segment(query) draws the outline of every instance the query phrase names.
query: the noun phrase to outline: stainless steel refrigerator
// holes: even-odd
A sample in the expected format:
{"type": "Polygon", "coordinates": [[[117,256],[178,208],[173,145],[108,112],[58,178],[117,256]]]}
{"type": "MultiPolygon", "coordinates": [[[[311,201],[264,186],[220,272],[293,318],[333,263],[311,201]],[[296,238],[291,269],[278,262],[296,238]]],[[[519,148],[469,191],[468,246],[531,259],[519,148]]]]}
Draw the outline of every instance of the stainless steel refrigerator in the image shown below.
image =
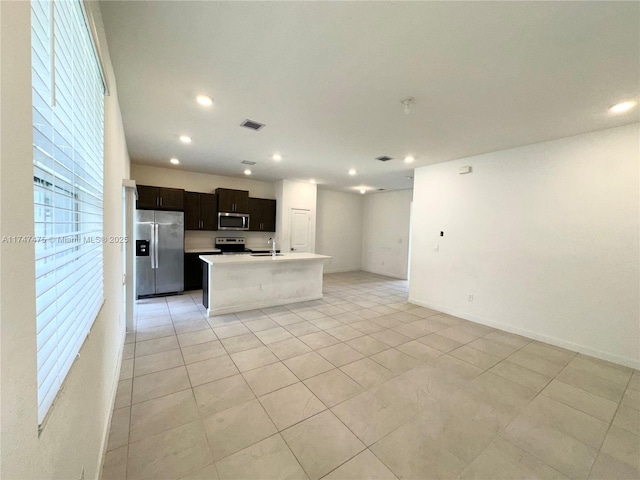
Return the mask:
{"type": "Polygon", "coordinates": [[[136,297],[140,297],[180,292],[184,291],[184,212],[142,210],[136,210],[135,240],[136,244],[136,297]]]}

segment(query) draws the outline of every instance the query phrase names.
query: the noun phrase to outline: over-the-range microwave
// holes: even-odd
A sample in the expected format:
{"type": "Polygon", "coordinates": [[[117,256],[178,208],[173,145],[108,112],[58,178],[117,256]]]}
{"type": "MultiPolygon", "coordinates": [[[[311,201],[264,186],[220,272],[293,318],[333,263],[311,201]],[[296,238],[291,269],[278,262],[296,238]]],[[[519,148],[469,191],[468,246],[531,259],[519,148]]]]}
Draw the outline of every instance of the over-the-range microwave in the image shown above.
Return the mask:
{"type": "Polygon", "coordinates": [[[249,230],[250,215],[242,213],[234,213],[218,212],[218,230],[249,230]]]}

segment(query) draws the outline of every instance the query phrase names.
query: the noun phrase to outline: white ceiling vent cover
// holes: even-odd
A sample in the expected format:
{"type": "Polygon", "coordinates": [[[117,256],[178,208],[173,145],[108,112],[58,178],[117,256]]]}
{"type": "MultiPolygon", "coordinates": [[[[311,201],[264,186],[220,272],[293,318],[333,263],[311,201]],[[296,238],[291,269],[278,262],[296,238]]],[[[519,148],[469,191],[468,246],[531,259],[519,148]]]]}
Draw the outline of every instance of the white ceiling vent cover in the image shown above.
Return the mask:
{"type": "Polygon", "coordinates": [[[248,128],[257,131],[261,129],[266,125],[264,124],[247,119],[240,124],[240,126],[248,128]]]}

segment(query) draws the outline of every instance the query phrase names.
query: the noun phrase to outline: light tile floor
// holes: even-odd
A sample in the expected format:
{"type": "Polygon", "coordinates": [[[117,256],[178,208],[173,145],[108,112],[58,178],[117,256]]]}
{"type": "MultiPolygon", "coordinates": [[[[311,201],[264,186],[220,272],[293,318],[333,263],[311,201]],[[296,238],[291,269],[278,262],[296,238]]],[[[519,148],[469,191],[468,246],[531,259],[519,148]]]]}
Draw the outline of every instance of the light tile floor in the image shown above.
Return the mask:
{"type": "Polygon", "coordinates": [[[416,479],[518,479],[523,478],[640,479],[640,372],[407,303],[407,282],[360,272],[326,275],[323,300],[206,318],[199,293],[139,301],[136,333],[127,336],[103,474],[104,479],[416,479]]]}

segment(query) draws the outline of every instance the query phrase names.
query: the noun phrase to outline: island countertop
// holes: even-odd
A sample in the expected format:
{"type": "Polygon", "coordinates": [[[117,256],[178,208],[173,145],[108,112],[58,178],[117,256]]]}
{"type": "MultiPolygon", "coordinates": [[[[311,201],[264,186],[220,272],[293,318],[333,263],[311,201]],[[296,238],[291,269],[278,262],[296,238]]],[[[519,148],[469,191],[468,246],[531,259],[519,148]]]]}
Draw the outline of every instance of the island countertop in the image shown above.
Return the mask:
{"type": "Polygon", "coordinates": [[[322,255],[310,253],[289,253],[285,254],[279,254],[275,257],[263,254],[256,256],[250,254],[236,255],[199,255],[200,259],[210,265],[243,264],[250,264],[274,262],[289,262],[331,259],[331,256],[322,255]]]}
{"type": "Polygon", "coordinates": [[[185,248],[184,251],[185,254],[194,254],[199,253],[199,254],[220,253],[221,251],[222,250],[215,248],[185,248]]]}

